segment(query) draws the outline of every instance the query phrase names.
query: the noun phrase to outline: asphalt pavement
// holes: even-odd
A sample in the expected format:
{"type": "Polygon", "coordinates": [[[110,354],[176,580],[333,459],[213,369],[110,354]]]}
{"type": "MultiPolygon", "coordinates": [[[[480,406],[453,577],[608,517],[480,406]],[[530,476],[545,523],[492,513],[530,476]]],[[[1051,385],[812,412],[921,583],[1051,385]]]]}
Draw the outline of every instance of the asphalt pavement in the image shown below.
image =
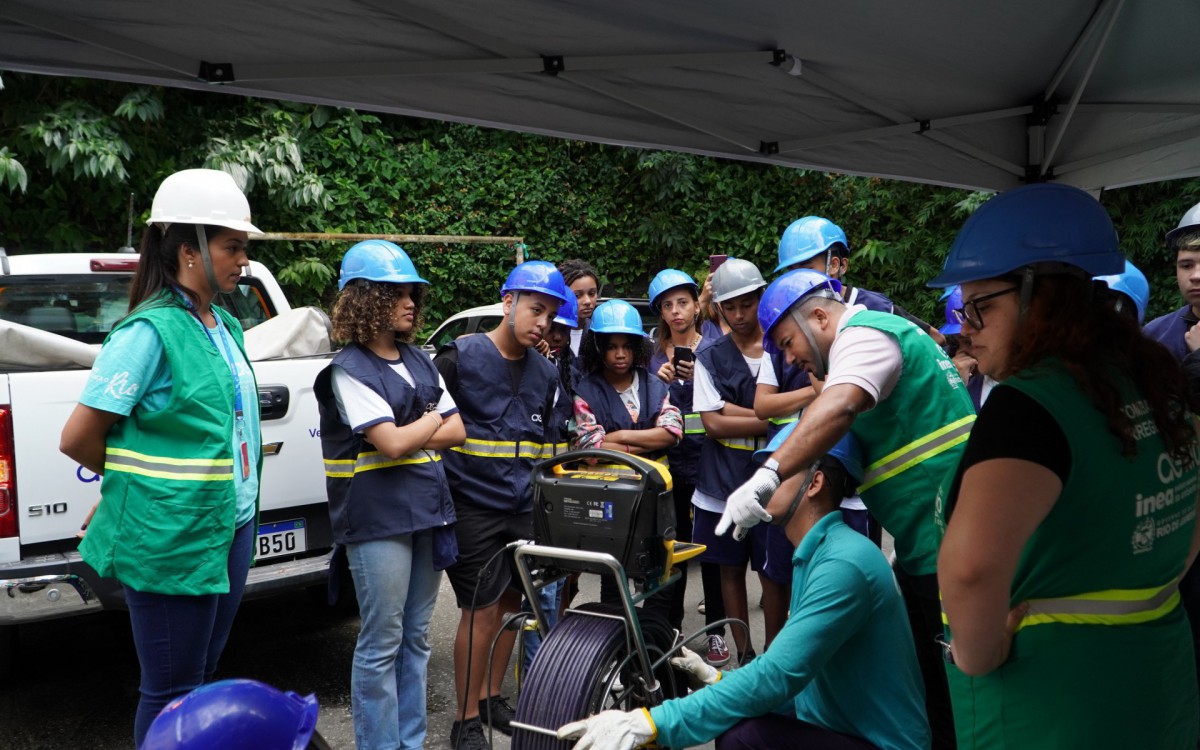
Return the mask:
{"type": "MultiPolygon", "coordinates": [[[[0,747],[9,750],[131,750],[132,724],[137,702],[138,666],[125,613],[102,614],[21,626],[15,672],[0,688],[0,747]]],[[[357,615],[333,611],[301,591],[266,599],[245,602],[239,612],[217,678],[247,677],[302,694],[315,693],[321,705],[318,731],[335,750],[354,749],[349,691],[351,661],[358,629],[357,615]]],[[[449,730],[455,712],[452,646],[459,615],[448,583],[444,577],[431,628],[433,652],[428,679],[429,748],[449,750],[449,730]]],[[[698,566],[692,566],[687,595],[685,631],[703,627],[703,617],[695,611],[701,595],[698,566]]],[[[762,644],[762,622],[756,576],[750,576],[751,622],[756,643],[762,644]]],[[[578,602],[598,600],[598,578],[585,576],[578,602]]],[[[508,750],[508,739],[496,733],[495,749],[508,750]]],[[[505,693],[515,703],[511,675],[505,693]]]]}

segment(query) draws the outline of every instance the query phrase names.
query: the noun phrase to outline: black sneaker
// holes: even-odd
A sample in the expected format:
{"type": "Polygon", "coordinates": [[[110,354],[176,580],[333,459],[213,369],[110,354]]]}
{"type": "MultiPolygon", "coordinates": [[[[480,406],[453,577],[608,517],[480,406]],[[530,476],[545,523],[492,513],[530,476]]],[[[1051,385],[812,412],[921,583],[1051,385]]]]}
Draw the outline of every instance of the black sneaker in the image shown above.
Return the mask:
{"type": "Polygon", "coordinates": [[[515,717],[515,710],[503,696],[497,695],[489,697],[486,701],[479,701],[479,712],[481,721],[489,724],[493,730],[511,736],[512,732],[511,722],[515,717]]]}
{"type": "Polygon", "coordinates": [[[476,717],[460,722],[454,720],[450,733],[450,747],[454,750],[492,750],[488,744],[480,718],[476,717]]]}
{"type": "Polygon", "coordinates": [[[752,650],[747,650],[745,653],[740,655],[739,667],[745,667],[756,658],[756,652],[752,650]]]}

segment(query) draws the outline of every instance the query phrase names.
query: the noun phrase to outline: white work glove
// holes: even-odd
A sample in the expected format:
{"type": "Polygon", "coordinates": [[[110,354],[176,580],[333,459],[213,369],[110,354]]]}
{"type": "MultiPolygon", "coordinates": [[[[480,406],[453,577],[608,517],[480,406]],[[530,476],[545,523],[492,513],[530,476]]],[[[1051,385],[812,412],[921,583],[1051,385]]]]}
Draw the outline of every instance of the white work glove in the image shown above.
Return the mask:
{"type": "Polygon", "coordinates": [[[721,672],[707,663],[696,653],[685,647],[681,647],[680,655],[669,659],[669,663],[674,667],[687,673],[699,683],[706,686],[714,684],[721,679],[721,672]]]}
{"type": "Polygon", "coordinates": [[[558,740],[578,739],[572,750],[629,750],[644,745],[654,739],[657,733],[647,710],[643,708],[628,712],[613,710],[604,711],[589,718],[564,725],[557,730],[558,740]]]}
{"type": "Polygon", "coordinates": [[[781,483],[780,475],[773,469],[761,467],[746,482],[729,495],[724,511],[715,529],[716,535],[721,536],[735,523],[737,527],[733,535],[734,539],[742,540],[749,529],[761,522],[771,522],[772,516],[764,509],[781,483]]]}

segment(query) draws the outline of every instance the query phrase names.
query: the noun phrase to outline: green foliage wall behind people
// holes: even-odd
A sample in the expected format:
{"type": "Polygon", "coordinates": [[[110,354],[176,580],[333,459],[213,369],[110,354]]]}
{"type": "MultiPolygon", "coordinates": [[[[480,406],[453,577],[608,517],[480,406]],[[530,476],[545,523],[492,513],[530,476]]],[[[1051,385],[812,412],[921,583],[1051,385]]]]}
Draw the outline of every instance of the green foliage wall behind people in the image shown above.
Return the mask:
{"type": "MultiPolygon", "coordinates": [[[[674,153],[630,149],[350,110],[89,80],[2,73],[0,96],[0,242],[10,253],[113,249],[125,241],[131,193],[136,230],[145,218],[154,185],[179,168],[203,166],[228,170],[250,196],[259,225],[270,231],[524,236],[532,259],[588,258],[599,270],[610,296],[641,296],[654,272],[672,266],[703,278],[709,254],[730,254],[773,268],[779,235],[791,220],[807,214],[825,215],[845,228],[853,247],[849,281],[885,294],[928,320],[938,321],[937,294],[923,285],[938,272],[957,226],[987,195],[887,180],[826,174],[674,153]]],[[[1102,197],[1121,233],[1123,248],[1152,281],[1151,317],[1180,305],[1162,236],[1200,196],[1200,179],[1111,191],[1102,197]]],[[[507,245],[433,245],[405,243],[405,248],[432,283],[426,318],[432,325],[463,306],[495,302],[493,292],[513,264],[514,248],[507,245]]],[[[272,267],[295,303],[328,305],[333,298],[338,260],[349,242],[258,242],[251,253],[272,267]]]]}

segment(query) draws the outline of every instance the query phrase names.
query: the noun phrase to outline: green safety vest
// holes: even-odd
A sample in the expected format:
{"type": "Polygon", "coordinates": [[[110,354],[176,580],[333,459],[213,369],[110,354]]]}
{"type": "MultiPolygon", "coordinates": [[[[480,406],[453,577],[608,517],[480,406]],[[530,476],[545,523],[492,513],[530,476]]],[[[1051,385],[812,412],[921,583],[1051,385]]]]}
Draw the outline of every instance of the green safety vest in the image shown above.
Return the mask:
{"type": "MultiPolygon", "coordinates": [[[[233,380],[224,357],[189,313],[164,293],[147,301],[114,328],[114,332],[138,319],[154,325],[164,345],[173,385],[168,405],[157,411],[147,411],[140,405],[114,425],[108,434],[100,503],[79,548],[82,558],[102,576],[115,578],[138,591],[167,594],[200,595],[228,592],[227,560],[235,529],[236,493],[233,473],[237,465],[230,440],[234,429],[233,380]]],[[[240,351],[244,352],[240,324],[227,313],[214,306],[240,351]]]]}
{"type": "MultiPolygon", "coordinates": [[[[1138,435],[1136,457],[1124,457],[1104,418],[1062,367],[1052,361],[1004,381],[997,388],[1015,388],[1032,397],[1051,414],[1066,436],[1071,454],[1070,473],[1057,501],[1023,548],[1012,584],[1011,605],[1029,601],[1030,611],[1014,637],[1010,660],[987,676],[972,678],[948,665],[959,747],[963,750],[990,748],[1195,748],[1200,717],[1191,635],[1177,589],[1192,537],[1200,479],[1194,460],[1185,466],[1168,455],[1145,403],[1128,384],[1123,394],[1126,413],[1131,415],[1138,435]]],[[[947,492],[956,480],[953,471],[945,483],[947,492]]]]}
{"type": "Polygon", "coordinates": [[[897,561],[912,576],[935,574],[937,550],[941,535],[935,519],[935,501],[942,478],[958,463],[976,416],[966,388],[951,361],[930,337],[912,323],[892,314],[863,310],[853,314],[846,327],[865,326],[888,334],[899,343],[904,367],[891,395],[857,417],[851,429],[863,452],[864,478],[857,491],[870,512],[894,538],[897,561]]]}

